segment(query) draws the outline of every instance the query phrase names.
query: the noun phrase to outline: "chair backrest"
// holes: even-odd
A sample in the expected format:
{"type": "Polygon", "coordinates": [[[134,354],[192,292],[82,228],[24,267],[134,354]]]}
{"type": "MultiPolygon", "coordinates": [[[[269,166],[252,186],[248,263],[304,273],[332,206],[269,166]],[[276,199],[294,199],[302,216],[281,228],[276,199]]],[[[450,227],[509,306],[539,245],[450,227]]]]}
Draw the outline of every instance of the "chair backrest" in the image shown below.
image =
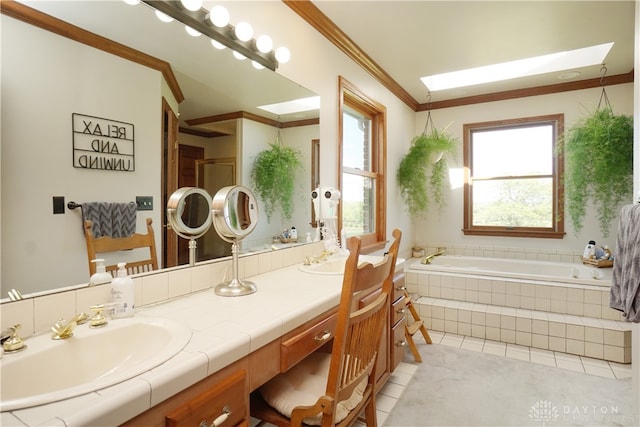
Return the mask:
{"type": "MultiPolygon", "coordinates": [[[[156,270],[158,269],[157,255],[155,243],[155,237],[152,225],[152,218],[146,218],[147,234],[142,234],[136,233],[128,237],[116,238],[106,237],[106,236],[95,238],[92,231],[93,223],[89,220],[84,220],[84,230],[85,234],[90,276],[96,272],[96,265],[91,260],[101,257],[97,254],[116,252],[142,248],[148,248],[149,252],[149,257],[142,260],[134,261],[128,261],[126,266],[128,274],[133,274],[156,270]]],[[[106,271],[115,276],[117,269],[117,264],[105,265],[106,271]]]]}
{"type": "MultiPolygon", "coordinates": [[[[362,400],[339,425],[349,425],[354,421],[364,407],[374,407],[368,404],[373,397],[375,385],[377,355],[383,330],[388,318],[387,314],[390,298],[393,288],[393,279],[401,236],[401,230],[393,230],[394,240],[383,261],[374,265],[368,263],[358,264],[361,242],[358,237],[353,237],[348,240],[348,247],[350,254],[346,262],[342,290],[332,351],[326,391],[327,402],[334,406],[333,410],[323,412],[322,426],[334,425],[335,405],[348,399],[361,383],[366,382],[362,400]],[[362,298],[380,287],[381,291],[373,301],[362,307],[362,298]]],[[[366,418],[376,415],[368,413],[366,418]]]]}

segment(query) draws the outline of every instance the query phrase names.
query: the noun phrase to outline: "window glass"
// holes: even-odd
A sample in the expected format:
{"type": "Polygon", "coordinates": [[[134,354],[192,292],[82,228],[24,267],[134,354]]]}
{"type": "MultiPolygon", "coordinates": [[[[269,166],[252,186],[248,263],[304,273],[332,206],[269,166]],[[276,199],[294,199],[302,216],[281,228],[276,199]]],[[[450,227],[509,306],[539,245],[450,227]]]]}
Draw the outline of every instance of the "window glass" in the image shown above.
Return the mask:
{"type": "Polygon", "coordinates": [[[348,237],[368,233],[373,233],[375,230],[375,209],[370,209],[376,205],[375,194],[375,180],[367,177],[345,173],[343,176],[343,186],[342,199],[344,204],[342,213],[343,223],[343,228],[348,237]]]}
{"type": "Polygon", "coordinates": [[[355,169],[366,170],[370,170],[371,161],[370,158],[371,136],[371,120],[354,111],[349,111],[352,110],[347,108],[343,115],[343,166],[355,169]]]}
{"type": "Polygon", "coordinates": [[[339,81],[340,110],[339,121],[340,138],[339,143],[339,189],[341,193],[341,200],[339,205],[338,232],[344,231],[348,237],[356,235],[361,238],[363,253],[380,249],[386,245],[386,200],[384,182],[384,176],[386,172],[386,108],[370,98],[340,76],[339,81]]]}

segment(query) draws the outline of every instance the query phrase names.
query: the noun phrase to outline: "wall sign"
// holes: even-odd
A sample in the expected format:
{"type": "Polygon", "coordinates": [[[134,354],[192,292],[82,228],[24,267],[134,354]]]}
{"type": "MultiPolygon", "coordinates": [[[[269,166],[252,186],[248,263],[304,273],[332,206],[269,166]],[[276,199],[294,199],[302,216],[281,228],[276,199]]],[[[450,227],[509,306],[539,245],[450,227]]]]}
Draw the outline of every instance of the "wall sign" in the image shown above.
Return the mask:
{"type": "Polygon", "coordinates": [[[135,171],[134,142],[134,125],[114,120],[73,113],[72,118],[73,140],[73,166],[77,168],[120,171],[135,171]]]}

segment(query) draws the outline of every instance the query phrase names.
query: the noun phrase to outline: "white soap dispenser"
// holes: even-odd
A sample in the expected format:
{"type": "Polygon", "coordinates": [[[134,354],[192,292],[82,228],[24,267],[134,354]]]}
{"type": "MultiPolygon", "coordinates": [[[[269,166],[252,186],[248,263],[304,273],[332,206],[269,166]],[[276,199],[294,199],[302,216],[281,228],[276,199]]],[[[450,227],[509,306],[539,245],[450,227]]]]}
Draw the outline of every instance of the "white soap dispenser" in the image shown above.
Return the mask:
{"type": "Polygon", "coordinates": [[[112,287],[111,293],[112,297],[112,303],[114,304],[113,313],[113,318],[128,317],[134,316],[134,304],[135,296],[133,280],[127,276],[126,263],[118,263],[117,277],[114,278],[111,283],[112,287]]]}
{"type": "Polygon", "coordinates": [[[90,278],[89,282],[89,286],[94,286],[96,285],[110,283],[113,278],[111,274],[106,272],[104,263],[104,259],[95,259],[90,262],[96,263],[96,272],[90,278]]]}

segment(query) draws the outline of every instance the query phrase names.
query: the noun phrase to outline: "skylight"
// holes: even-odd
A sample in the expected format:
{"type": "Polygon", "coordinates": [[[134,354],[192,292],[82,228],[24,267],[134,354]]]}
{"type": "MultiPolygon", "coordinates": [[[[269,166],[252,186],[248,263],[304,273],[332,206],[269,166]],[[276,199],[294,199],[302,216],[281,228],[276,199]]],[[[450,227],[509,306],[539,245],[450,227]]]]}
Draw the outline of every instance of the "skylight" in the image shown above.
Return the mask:
{"type": "Polygon", "coordinates": [[[599,64],[603,63],[614,42],[594,46],[535,57],[474,68],[429,76],[424,77],[420,79],[431,92],[505,80],[516,78],[561,71],[599,64]]]}
{"type": "Polygon", "coordinates": [[[259,106],[257,108],[279,115],[289,114],[306,111],[316,110],[320,108],[320,96],[312,96],[314,97],[303,98],[285,102],[259,106]]]}

